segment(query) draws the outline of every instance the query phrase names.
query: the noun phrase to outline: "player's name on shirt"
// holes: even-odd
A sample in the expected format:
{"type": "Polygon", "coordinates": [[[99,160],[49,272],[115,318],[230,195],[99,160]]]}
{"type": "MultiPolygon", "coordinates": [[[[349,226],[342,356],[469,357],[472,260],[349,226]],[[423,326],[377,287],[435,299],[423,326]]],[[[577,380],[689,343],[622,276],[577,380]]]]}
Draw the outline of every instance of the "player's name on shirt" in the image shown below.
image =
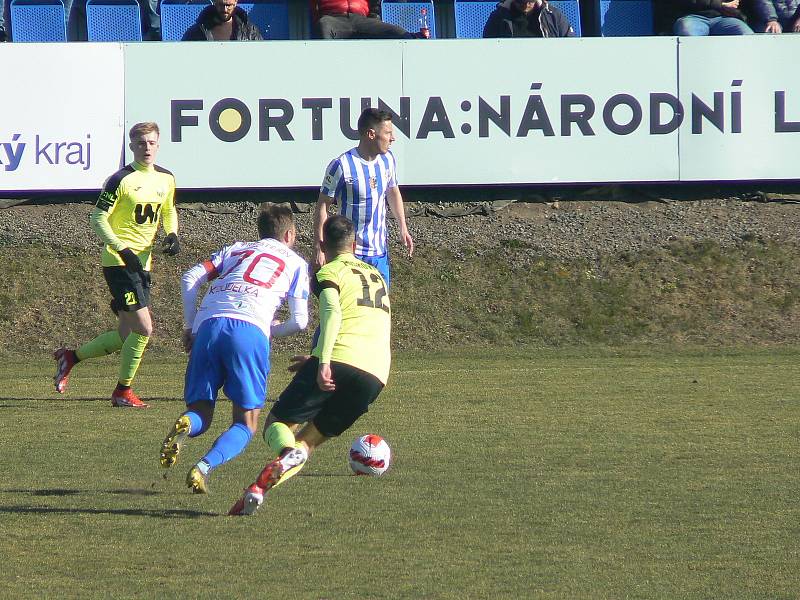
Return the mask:
{"type": "Polygon", "coordinates": [[[209,294],[214,294],[228,292],[232,292],[257,297],[262,288],[258,285],[243,283],[230,282],[223,285],[215,285],[212,283],[209,288],[209,294]]]}

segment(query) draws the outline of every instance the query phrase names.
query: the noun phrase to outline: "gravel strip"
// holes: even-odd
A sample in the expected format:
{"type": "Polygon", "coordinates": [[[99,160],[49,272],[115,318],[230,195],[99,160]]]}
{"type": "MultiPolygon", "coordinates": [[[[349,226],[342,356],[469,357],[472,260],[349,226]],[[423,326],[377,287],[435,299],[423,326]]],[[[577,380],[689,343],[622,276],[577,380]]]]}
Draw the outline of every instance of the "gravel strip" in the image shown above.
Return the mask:
{"type": "MultiPolygon", "coordinates": [[[[800,229],[800,203],[742,201],[738,199],[710,199],[689,201],[632,203],[609,201],[581,201],[437,204],[428,206],[416,203],[407,204],[409,226],[417,248],[448,248],[458,255],[466,251],[480,254],[488,250],[505,247],[530,249],[530,257],[542,256],[563,260],[581,259],[594,262],[601,255],[635,252],[664,245],[677,239],[712,240],[724,247],[732,247],[750,238],[796,243],[800,229]],[[470,211],[480,213],[454,217],[429,216],[433,213],[465,213],[470,211]]],[[[48,244],[65,249],[88,250],[99,248],[99,243],[89,226],[90,204],[46,204],[42,205],[19,205],[0,210],[0,245],[48,244]]],[[[183,244],[190,247],[218,247],[236,240],[253,238],[259,204],[254,202],[202,204],[179,204],[180,236],[183,244]]],[[[299,205],[297,216],[300,249],[310,245],[312,218],[309,205],[299,205]]],[[[397,234],[392,220],[389,234],[396,245],[397,234]]]]}

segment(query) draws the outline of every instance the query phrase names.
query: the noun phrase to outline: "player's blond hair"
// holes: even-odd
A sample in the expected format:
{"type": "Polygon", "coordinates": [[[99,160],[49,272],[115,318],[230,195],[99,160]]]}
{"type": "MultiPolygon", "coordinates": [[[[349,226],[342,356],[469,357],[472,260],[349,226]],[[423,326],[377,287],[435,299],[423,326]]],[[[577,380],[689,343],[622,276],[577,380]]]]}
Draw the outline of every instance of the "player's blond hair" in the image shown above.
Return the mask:
{"type": "Polygon", "coordinates": [[[132,141],[138,137],[152,133],[156,133],[160,138],[160,131],[156,122],[141,122],[133,125],[129,131],[129,139],[132,141]]]}

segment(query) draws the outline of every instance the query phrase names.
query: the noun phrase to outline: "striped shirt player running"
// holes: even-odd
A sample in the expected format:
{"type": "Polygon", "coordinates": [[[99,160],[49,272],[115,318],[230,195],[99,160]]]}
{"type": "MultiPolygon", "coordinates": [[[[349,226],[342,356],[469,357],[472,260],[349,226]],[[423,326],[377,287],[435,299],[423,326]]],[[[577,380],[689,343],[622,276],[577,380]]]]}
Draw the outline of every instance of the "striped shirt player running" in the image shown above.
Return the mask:
{"type": "Polygon", "coordinates": [[[223,390],[232,403],[232,425],[215,440],[212,447],[188,472],[186,484],[194,493],[207,493],[209,475],[212,470],[235,457],[245,449],[257,427],[258,416],[265,402],[270,364],[270,338],[290,335],[305,328],[308,320],[307,301],[309,295],[308,263],[292,250],[296,237],[296,230],[291,209],[273,204],[261,212],[258,219],[259,241],[237,242],[220,250],[208,260],[189,269],[182,277],[182,293],[184,316],[184,348],[191,353],[186,371],[184,394],[186,409],[177,419],[162,444],[160,460],[162,468],[171,468],[176,462],[185,438],[201,436],[211,423],[219,390],[223,390]],[[275,321],[275,313],[285,300],[288,304],[290,317],[283,322],[275,321]],[[209,285],[200,307],[196,308],[197,293],[204,284],[209,285]]]}
{"type": "Polygon", "coordinates": [[[390,149],[391,144],[395,141],[391,113],[367,107],[358,119],[359,145],[339,156],[329,164],[324,177],[314,214],[314,259],[317,267],[325,264],[325,258],[320,246],[324,224],[328,217],[328,207],[334,201],[338,203],[338,213],[354,222],[356,242],[355,257],[376,267],[380,272],[388,286],[390,281],[387,239],[386,207],[387,203],[398,223],[401,242],[406,248],[410,257],[413,253],[414,245],[406,224],[401,193],[397,181],[396,160],[390,149]]]}

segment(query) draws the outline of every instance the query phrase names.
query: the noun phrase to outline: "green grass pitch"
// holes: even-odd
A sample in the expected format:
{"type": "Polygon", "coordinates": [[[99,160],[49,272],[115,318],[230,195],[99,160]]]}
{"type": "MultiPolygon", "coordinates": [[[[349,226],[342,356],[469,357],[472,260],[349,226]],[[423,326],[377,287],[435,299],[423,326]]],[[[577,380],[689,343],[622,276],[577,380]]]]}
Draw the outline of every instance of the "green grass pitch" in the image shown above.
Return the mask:
{"type": "MultiPolygon", "coordinates": [[[[0,368],[0,597],[75,597],[331,599],[710,598],[797,598],[800,568],[800,385],[798,351],[723,352],[499,351],[396,355],[390,384],[369,413],[342,437],[323,446],[300,475],[272,492],[254,518],[231,518],[224,515],[268,457],[259,434],[243,455],[213,473],[210,496],[192,496],[184,486],[185,473],[230,421],[230,404],[221,401],[209,434],[190,442],[166,481],[156,463],[161,440],[183,406],[180,399],[185,358],[147,355],[135,387],[153,406],[148,410],[111,409],[109,401],[117,366],[111,358],[77,366],[65,398],[51,392],[52,361],[10,358],[0,368]],[[345,456],[351,440],[365,432],[385,436],[396,456],[392,467],[383,478],[351,477],[345,456]]],[[[269,396],[273,398],[285,387],[287,355],[276,355],[269,396]]]]}

